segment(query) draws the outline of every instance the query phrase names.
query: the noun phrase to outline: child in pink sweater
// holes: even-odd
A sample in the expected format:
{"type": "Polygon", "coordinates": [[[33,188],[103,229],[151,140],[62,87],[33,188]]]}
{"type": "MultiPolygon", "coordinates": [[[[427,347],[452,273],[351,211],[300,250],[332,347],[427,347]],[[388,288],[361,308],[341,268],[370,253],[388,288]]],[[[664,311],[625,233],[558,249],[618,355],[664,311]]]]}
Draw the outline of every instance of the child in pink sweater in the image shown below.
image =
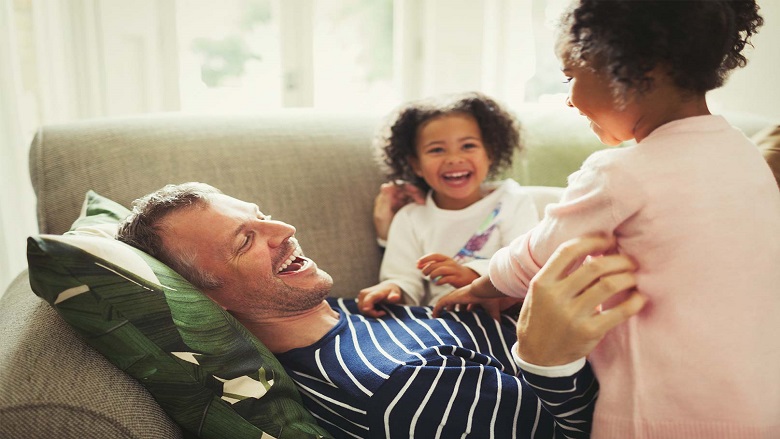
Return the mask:
{"type": "MultiPolygon", "coordinates": [[[[522,369],[536,374],[573,375],[585,361],[576,357],[587,353],[601,386],[593,421],[593,438],[780,438],[780,268],[780,195],[771,172],[755,145],[723,118],[709,113],[704,93],[722,85],[729,71],[747,62],[741,52],[762,22],[755,1],[620,1],[578,0],[563,18],[557,51],[571,89],[566,104],[578,109],[604,144],[615,145],[634,138],[637,144],[595,153],[571,176],[561,201],[547,208],[543,222],[492,257],[489,274],[439,300],[435,312],[461,304],[483,302],[501,293],[522,298],[530,290],[518,323],[518,343],[513,350],[522,369]],[[591,300],[600,293],[592,290],[586,295],[550,295],[531,281],[562,242],[588,234],[614,235],[616,252],[633,257],[638,267],[633,279],[615,276],[612,282],[626,282],[622,295],[591,300]],[[639,294],[648,301],[639,314],[610,330],[601,325],[624,304],[636,300],[639,294]],[[594,348],[582,348],[582,339],[592,340],[594,348]]],[[[583,266],[601,263],[597,254],[583,262],[583,266]]]]}

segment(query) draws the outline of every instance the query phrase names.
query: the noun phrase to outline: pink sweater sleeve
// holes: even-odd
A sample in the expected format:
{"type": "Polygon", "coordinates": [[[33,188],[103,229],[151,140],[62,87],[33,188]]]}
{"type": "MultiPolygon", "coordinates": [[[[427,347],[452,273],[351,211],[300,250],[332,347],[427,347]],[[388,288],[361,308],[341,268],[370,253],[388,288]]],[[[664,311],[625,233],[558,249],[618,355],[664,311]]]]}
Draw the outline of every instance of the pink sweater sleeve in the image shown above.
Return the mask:
{"type": "Polygon", "coordinates": [[[491,259],[489,271],[491,282],[503,293],[513,297],[524,297],[532,279],[550,257],[559,245],[571,239],[585,235],[599,233],[611,235],[619,225],[639,209],[644,199],[640,186],[611,159],[613,151],[608,150],[592,155],[583,165],[581,169],[570,176],[567,187],[560,202],[547,206],[544,217],[538,225],[497,252],[491,259]]]}

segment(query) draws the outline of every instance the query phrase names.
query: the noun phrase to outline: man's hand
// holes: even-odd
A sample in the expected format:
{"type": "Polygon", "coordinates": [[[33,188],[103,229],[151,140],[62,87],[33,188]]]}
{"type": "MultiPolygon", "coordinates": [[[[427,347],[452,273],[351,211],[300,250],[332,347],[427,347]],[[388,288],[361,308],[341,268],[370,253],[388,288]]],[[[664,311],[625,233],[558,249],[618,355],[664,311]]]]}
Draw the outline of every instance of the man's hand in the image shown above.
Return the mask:
{"type": "Polygon", "coordinates": [[[553,366],[567,364],[587,356],[610,330],[641,310],[647,299],[636,291],[635,264],[626,256],[613,254],[585,259],[589,255],[603,255],[615,246],[614,237],[587,236],[569,241],[561,245],[532,280],[518,319],[517,331],[519,356],[526,362],[541,366],[553,366]],[[607,310],[602,310],[602,303],[616,295],[627,291],[626,299],[607,310]],[[568,274],[578,261],[584,260],[584,263],[568,274]]]}
{"type": "Polygon", "coordinates": [[[376,232],[378,238],[383,240],[387,239],[389,228],[393,218],[400,208],[411,202],[421,204],[425,204],[425,194],[417,187],[409,182],[399,181],[381,184],[379,193],[375,199],[373,215],[376,232]]]}
{"type": "Polygon", "coordinates": [[[466,305],[468,310],[472,310],[474,306],[478,305],[485,309],[497,321],[500,317],[500,312],[518,302],[520,299],[509,299],[494,288],[487,275],[484,275],[473,282],[463,287],[459,288],[440,298],[437,302],[432,312],[435,318],[439,317],[443,310],[449,310],[453,311],[457,310],[459,305],[466,305]]]}
{"type": "Polygon", "coordinates": [[[439,285],[449,284],[456,288],[466,286],[479,277],[475,271],[462,265],[451,258],[442,254],[434,253],[421,257],[417,263],[417,268],[421,270],[424,276],[428,276],[434,284],[439,285]]]}
{"type": "Polygon", "coordinates": [[[374,307],[381,303],[399,304],[403,303],[403,294],[399,286],[388,281],[384,281],[376,285],[361,290],[358,296],[358,309],[364,315],[371,317],[379,317],[383,316],[387,313],[374,307]]]}

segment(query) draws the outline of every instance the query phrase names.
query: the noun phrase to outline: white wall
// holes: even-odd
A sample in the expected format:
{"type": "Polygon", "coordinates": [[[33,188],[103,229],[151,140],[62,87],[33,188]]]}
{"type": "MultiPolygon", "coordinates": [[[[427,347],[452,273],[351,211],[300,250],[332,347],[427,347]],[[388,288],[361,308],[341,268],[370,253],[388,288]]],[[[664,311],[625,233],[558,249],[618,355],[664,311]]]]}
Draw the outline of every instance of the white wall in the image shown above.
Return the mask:
{"type": "MultiPolygon", "coordinates": [[[[395,0],[407,5],[406,20],[410,22],[413,15],[416,21],[408,30],[419,35],[404,34],[406,50],[398,53],[404,58],[396,61],[405,82],[405,98],[425,96],[441,93],[474,89],[482,90],[510,103],[522,96],[522,84],[527,78],[527,72],[517,68],[520,56],[527,62],[534,57],[534,47],[527,42],[531,0],[395,0]],[[413,57],[416,47],[418,58],[413,57]],[[407,40],[417,38],[416,42],[407,40]]],[[[724,87],[710,92],[708,99],[712,112],[753,112],[780,121],[780,89],[777,85],[777,75],[780,71],[780,0],[759,0],[764,25],[753,39],[754,48],[748,47],[745,52],[749,61],[747,67],[734,71],[724,87]]],[[[565,1],[553,1],[554,10],[565,1]]]]}
{"type": "Polygon", "coordinates": [[[711,108],[715,112],[726,110],[731,111],[741,111],[758,113],[776,120],[780,121],[780,88],[777,83],[780,72],[780,0],[758,0],[764,20],[764,25],[753,40],[754,48],[746,52],[749,61],[747,66],[734,72],[723,88],[711,92],[708,98],[711,108]]]}

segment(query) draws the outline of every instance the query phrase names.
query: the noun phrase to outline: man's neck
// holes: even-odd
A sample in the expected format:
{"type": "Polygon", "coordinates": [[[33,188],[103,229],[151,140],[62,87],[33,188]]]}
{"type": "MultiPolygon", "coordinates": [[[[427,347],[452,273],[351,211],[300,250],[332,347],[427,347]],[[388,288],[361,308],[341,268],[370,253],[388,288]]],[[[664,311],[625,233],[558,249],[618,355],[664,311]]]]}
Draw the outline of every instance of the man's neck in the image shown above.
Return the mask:
{"type": "Polygon", "coordinates": [[[339,314],[330,307],[326,301],[322,301],[318,306],[296,315],[280,317],[265,317],[257,321],[250,321],[239,318],[242,324],[252,333],[273,353],[282,353],[296,348],[308,346],[318,341],[339,322],[339,314]]]}

